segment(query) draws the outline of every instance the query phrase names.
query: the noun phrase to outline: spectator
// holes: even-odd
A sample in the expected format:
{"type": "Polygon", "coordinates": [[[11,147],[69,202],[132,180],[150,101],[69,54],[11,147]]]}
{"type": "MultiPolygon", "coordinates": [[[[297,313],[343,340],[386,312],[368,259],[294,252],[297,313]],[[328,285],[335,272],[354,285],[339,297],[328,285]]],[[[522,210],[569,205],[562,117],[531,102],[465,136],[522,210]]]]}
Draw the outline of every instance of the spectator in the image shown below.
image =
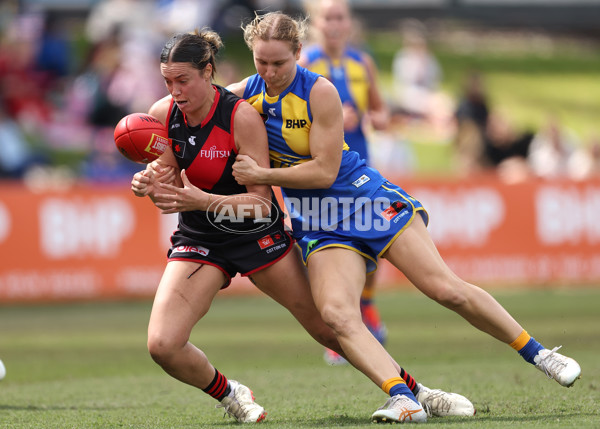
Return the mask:
{"type": "Polygon", "coordinates": [[[411,20],[405,23],[402,36],[403,46],[395,55],[392,66],[392,76],[394,81],[395,93],[400,109],[406,114],[413,117],[424,119],[431,115],[435,104],[434,97],[437,92],[442,76],[442,70],[435,56],[430,52],[425,32],[425,28],[419,21],[411,20]]]}
{"type": "Polygon", "coordinates": [[[550,116],[547,121],[546,125],[534,136],[529,149],[528,158],[529,164],[534,174],[539,177],[548,178],[567,177],[569,173],[568,165],[575,148],[579,145],[579,141],[576,135],[572,132],[562,127],[558,118],[554,116],[550,116]]]}
{"type": "Polygon", "coordinates": [[[600,137],[596,135],[591,137],[588,143],[577,148],[569,159],[568,164],[569,177],[575,180],[583,180],[596,177],[600,177],[600,137]]]}
{"type": "Polygon", "coordinates": [[[0,141],[2,145],[2,150],[0,150],[0,178],[19,179],[23,178],[29,169],[35,165],[47,163],[45,159],[41,154],[35,154],[29,145],[25,136],[15,121],[9,117],[0,104],[0,141]]]}
{"type": "Polygon", "coordinates": [[[464,84],[464,88],[455,113],[456,126],[455,143],[457,161],[459,171],[463,173],[468,174],[481,170],[483,161],[484,151],[484,142],[486,137],[489,114],[488,99],[481,74],[476,71],[471,71],[467,76],[464,84]]]}

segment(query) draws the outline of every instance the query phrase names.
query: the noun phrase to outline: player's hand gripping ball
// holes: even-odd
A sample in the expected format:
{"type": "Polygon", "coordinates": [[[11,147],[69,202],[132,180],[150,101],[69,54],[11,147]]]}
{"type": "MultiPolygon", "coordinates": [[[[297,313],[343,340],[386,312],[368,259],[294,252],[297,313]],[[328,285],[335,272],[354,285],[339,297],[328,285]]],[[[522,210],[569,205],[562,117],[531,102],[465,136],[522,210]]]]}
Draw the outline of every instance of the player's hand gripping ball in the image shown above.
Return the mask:
{"type": "Polygon", "coordinates": [[[115,143],[120,152],[127,158],[132,161],[143,164],[152,162],[162,154],[170,143],[166,127],[157,119],[150,115],[143,113],[132,113],[122,118],[114,129],[114,137],[115,143]]]}

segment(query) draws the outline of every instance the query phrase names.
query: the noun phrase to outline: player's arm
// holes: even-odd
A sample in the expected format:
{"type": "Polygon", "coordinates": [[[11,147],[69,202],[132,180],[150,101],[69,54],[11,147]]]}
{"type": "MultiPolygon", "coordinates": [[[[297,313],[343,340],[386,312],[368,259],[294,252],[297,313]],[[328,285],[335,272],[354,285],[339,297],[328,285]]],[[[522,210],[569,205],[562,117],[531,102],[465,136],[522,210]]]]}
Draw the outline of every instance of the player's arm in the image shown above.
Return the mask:
{"type": "MultiPolygon", "coordinates": [[[[241,102],[238,107],[234,120],[234,136],[235,142],[239,155],[245,155],[251,157],[258,166],[265,169],[270,169],[267,132],[262,119],[258,113],[251,105],[246,102],[241,102]]],[[[252,184],[246,186],[248,193],[245,197],[241,199],[242,204],[246,200],[251,203],[256,203],[255,195],[265,200],[271,200],[271,188],[267,185],[252,184]]],[[[263,211],[267,207],[263,204],[258,205],[263,211]]],[[[263,217],[269,214],[265,212],[261,214],[263,217]]]]}
{"type": "MultiPolygon", "coordinates": [[[[157,183],[168,183],[180,187],[182,186],[179,170],[176,160],[171,148],[168,145],[165,152],[156,160],[146,166],[146,169],[135,174],[131,183],[131,188],[134,194],[139,197],[148,196],[156,205],[156,200],[154,196],[157,191],[157,183]]],[[[148,113],[159,120],[164,126],[167,122],[167,117],[171,101],[170,95],[159,100],[152,105],[148,113]]]]}
{"type": "Polygon", "coordinates": [[[268,184],[277,186],[301,189],[317,189],[330,187],[334,182],[338,174],[341,161],[343,144],[343,122],[341,102],[336,89],[329,81],[323,78],[319,78],[311,90],[310,103],[313,119],[309,136],[309,144],[311,159],[303,163],[286,168],[279,168],[269,169],[258,166],[250,160],[240,155],[233,166],[235,179],[241,184],[268,184]]]}
{"type": "Polygon", "coordinates": [[[225,88],[236,95],[241,98],[243,97],[243,94],[245,90],[248,79],[249,78],[245,78],[245,79],[239,82],[230,84],[225,88]]]}
{"type": "MultiPolygon", "coordinates": [[[[154,103],[149,109],[148,113],[156,118],[166,126],[168,119],[168,115],[171,104],[172,97],[169,95],[154,103]]],[[[177,172],[179,172],[179,168],[171,147],[168,145],[165,151],[157,160],[150,164],[151,168],[171,166],[177,172]]],[[[180,180],[176,184],[181,185],[180,180]]],[[[179,177],[179,173],[174,176],[179,177]]]]}
{"type": "Polygon", "coordinates": [[[384,100],[379,91],[377,69],[373,60],[369,55],[363,53],[369,80],[368,93],[368,104],[367,117],[374,129],[379,130],[384,130],[388,127],[390,120],[390,113],[388,105],[384,100]]]}

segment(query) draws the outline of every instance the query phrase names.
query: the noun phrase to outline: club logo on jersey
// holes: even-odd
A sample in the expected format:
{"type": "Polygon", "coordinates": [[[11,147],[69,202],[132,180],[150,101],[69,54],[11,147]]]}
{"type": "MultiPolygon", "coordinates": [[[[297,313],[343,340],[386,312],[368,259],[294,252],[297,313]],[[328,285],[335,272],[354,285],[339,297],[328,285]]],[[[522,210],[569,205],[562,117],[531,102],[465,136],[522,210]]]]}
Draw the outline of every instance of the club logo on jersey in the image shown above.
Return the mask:
{"type": "Polygon", "coordinates": [[[194,146],[196,145],[195,138],[196,140],[196,136],[190,136],[188,140],[189,143],[194,146]]]}
{"type": "Polygon", "coordinates": [[[302,128],[303,128],[307,125],[307,121],[304,119],[286,119],[286,123],[285,127],[289,129],[302,128]]]}
{"type": "Polygon", "coordinates": [[[351,183],[357,188],[358,188],[363,185],[369,181],[370,181],[370,177],[366,175],[363,174],[363,175],[353,182],[351,183]]]}
{"type": "Polygon", "coordinates": [[[230,150],[220,150],[214,145],[207,150],[205,149],[201,149],[199,155],[201,158],[205,158],[210,160],[215,159],[224,158],[228,158],[230,154],[230,150]]]}
{"type": "Polygon", "coordinates": [[[268,111],[269,115],[273,116],[274,118],[276,115],[275,108],[269,108],[268,111]]]}
{"type": "Polygon", "coordinates": [[[172,142],[172,149],[175,155],[180,158],[183,158],[185,154],[186,142],[183,140],[173,139],[172,142]]]}
{"type": "Polygon", "coordinates": [[[381,216],[390,221],[399,213],[405,208],[408,206],[404,203],[399,201],[394,201],[393,203],[381,213],[381,216]]]}
{"type": "Polygon", "coordinates": [[[306,248],[305,259],[307,259],[311,251],[319,242],[319,240],[318,239],[314,239],[310,241],[309,241],[306,248]]]}
{"type": "MultiPolygon", "coordinates": [[[[246,194],[242,197],[234,195],[219,199],[218,201],[213,201],[206,211],[206,215],[208,222],[217,229],[230,233],[239,234],[248,234],[263,231],[268,228],[279,219],[279,211],[271,200],[259,196],[246,194]],[[267,217],[262,217],[263,214],[267,214],[267,217]],[[242,198],[243,202],[238,201],[242,198]]],[[[275,239],[274,234],[270,235],[275,239]]]]}

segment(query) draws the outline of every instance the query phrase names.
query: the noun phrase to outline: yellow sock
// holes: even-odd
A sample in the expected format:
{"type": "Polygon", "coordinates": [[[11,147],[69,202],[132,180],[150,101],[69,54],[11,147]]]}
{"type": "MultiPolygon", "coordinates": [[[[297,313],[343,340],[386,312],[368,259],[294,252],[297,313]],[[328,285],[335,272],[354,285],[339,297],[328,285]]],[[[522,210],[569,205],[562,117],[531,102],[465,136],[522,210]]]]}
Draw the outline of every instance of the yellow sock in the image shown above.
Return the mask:
{"type": "Polygon", "coordinates": [[[519,336],[511,343],[510,344],[511,347],[517,351],[519,351],[528,343],[531,338],[531,336],[526,332],[528,331],[523,330],[519,336]]]}
{"type": "Polygon", "coordinates": [[[400,377],[394,377],[385,381],[382,385],[382,389],[386,394],[390,394],[390,390],[395,386],[399,384],[406,384],[404,380],[400,377]]]}
{"type": "Polygon", "coordinates": [[[374,288],[363,288],[363,290],[361,293],[361,300],[368,301],[372,301],[375,293],[374,288]]]}

